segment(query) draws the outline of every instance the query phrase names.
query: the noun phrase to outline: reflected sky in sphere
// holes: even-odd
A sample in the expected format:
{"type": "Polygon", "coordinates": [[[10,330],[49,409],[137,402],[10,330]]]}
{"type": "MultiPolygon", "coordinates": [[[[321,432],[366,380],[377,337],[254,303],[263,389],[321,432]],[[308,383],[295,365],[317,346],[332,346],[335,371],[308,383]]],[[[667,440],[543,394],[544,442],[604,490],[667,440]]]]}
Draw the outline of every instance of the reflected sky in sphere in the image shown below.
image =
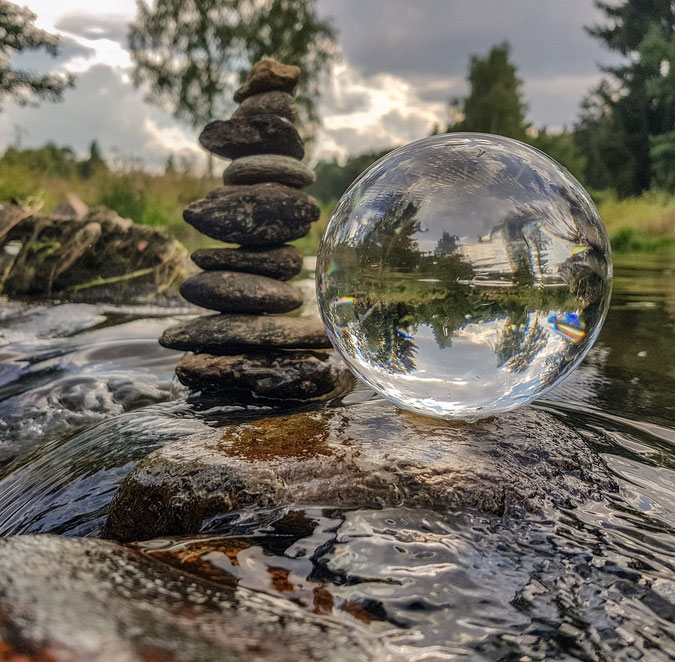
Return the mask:
{"type": "Polygon", "coordinates": [[[517,407],[539,396],[569,374],[588,351],[598,335],[609,304],[612,270],[609,240],[595,206],[584,189],[568,171],[540,151],[512,139],[487,134],[455,133],[432,136],[395,150],[366,170],[343,195],[329,220],[320,245],[316,271],[319,308],[331,342],[361,379],[401,407],[426,415],[471,421],[517,407]]]}

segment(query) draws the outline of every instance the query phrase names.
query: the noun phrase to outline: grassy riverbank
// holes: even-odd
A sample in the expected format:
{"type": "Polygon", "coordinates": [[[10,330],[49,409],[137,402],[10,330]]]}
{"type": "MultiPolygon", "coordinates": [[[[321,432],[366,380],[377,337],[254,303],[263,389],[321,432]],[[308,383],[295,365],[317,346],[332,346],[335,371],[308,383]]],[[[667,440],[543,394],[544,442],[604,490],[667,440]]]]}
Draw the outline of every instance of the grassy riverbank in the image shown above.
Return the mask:
{"type": "MultiPolygon", "coordinates": [[[[9,167],[0,163],[0,201],[15,199],[40,203],[47,212],[62,201],[68,193],[74,193],[90,206],[105,205],[115,210],[121,215],[143,224],[162,227],[192,250],[198,247],[218,244],[197,232],[182,220],[182,211],[189,203],[202,197],[210,190],[219,185],[219,180],[195,176],[187,172],[177,172],[154,174],[141,170],[129,169],[123,172],[102,170],[87,178],[57,176],[46,173],[36,173],[34,169],[25,167],[9,167]]],[[[675,197],[650,191],[638,197],[619,200],[610,192],[595,192],[594,196],[616,252],[664,252],[675,251],[675,197]]],[[[322,205],[321,220],[312,227],[310,234],[294,243],[307,255],[315,254],[322,231],[333,208],[333,204],[322,205]]]]}

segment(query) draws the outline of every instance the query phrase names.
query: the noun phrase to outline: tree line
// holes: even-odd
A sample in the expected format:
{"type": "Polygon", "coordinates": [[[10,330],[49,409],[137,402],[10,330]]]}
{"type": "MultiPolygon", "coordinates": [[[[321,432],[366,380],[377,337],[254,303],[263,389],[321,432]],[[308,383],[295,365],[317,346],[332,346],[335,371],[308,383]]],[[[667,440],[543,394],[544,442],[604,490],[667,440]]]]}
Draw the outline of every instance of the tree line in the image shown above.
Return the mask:
{"type": "MultiPolygon", "coordinates": [[[[605,22],[587,28],[588,33],[625,58],[621,66],[606,68],[601,83],[584,97],[576,123],[561,133],[530,125],[518,72],[511,62],[508,42],[495,46],[486,56],[471,56],[468,75],[470,90],[466,97],[452,101],[456,118],[445,130],[496,133],[523,140],[550,154],[592,189],[615,189],[620,196],[636,195],[652,187],[675,193],[675,4],[668,0],[623,0],[617,4],[596,0],[605,22]]],[[[154,4],[139,0],[136,20],[129,26],[128,45],[134,64],[133,81],[147,90],[149,101],[172,110],[176,117],[196,127],[229,111],[232,93],[251,63],[265,55],[300,66],[303,72],[299,96],[304,132],[310,137],[318,119],[315,106],[320,80],[337,53],[337,35],[332,23],[319,17],[315,0],[155,0],[154,4]]],[[[34,26],[35,14],[6,0],[0,0],[0,102],[9,95],[22,103],[59,99],[74,82],[71,76],[52,74],[42,76],[12,66],[12,55],[37,48],[56,55],[60,39],[34,26]]],[[[352,179],[384,152],[358,155],[343,165],[332,162],[319,163],[314,193],[325,202],[338,198],[352,179]]]]}

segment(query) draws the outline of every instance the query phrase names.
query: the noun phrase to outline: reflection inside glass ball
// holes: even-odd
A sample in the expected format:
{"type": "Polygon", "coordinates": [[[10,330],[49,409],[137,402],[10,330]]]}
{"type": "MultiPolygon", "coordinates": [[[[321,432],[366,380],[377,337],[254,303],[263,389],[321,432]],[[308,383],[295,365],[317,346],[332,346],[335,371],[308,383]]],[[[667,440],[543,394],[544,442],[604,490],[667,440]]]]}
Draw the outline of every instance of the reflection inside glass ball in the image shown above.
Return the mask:
{"type": "Polygon", "coordinates": [[[493,135],[458,133],[432,136],[393,151],[364,172],[341,198],[324,231],[317,263],[317,290],[320,309],[329,337],[354,372],[379,393],[406,409],[433,416],[473,420],[526,404],[559,382],[580,362],[597,337],[609,304],[612,270],[608,238],[598,212],[585,190],[570,173],[543,153],[517,141],[493,135]]]}

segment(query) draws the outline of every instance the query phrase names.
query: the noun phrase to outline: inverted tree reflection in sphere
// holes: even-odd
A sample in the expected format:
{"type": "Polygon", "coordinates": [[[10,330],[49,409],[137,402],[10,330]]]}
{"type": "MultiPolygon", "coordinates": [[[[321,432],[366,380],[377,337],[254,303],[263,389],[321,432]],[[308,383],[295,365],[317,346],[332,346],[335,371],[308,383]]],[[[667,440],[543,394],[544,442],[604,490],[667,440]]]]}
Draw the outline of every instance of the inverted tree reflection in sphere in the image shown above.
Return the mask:
{"type": "Polygon", "coordinates": [[[324,231],[317,263],[317,289],[320,311],[332,343],[359,377],[381,394],[407,409],[431,416],[474,420],[530,402],[568,375],[588,351],[598,335],[609,304],[612,270],[609,242],[598,212],[585,190],[568,171],[541,152],[515,140],[484,134],[457,133],[433,136],[394,150],[363,173],[341,198],[324,231]]]}

